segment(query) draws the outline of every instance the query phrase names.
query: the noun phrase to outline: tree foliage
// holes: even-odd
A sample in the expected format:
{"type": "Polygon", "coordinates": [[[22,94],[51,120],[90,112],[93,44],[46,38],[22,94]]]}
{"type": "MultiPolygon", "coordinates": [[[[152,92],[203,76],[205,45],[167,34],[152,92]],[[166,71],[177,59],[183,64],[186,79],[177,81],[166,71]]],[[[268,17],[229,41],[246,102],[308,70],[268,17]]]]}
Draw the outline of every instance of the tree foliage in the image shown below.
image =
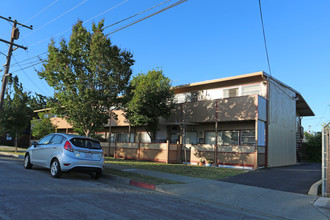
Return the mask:
{"type": "Polygon", "coordinates": [[[151,139],[154,143],[156,132],[157,132],[158,122],[160,117],[167,118],[171,113],[174,107],[173,100],[174,94],[171,88],[171,83],[170,79],[164,76],[162,70],[152,70],[145,74],[141,73],[134,77],[131,82],[131,89],[129,97],[131,98],[127,106],[126,113],[126,117],[129,121],[132,126],[141,126],[145,128],[151,139]]]}
{"type": "Polygon", "coordinates": [[[314,162],[320,163],[321,162],[322,144],[322,136],[321,132],[316,132],[315,134],[311,133],[312,134],[305,132],[305,134],[304,134],[307,141],[308,142],[304,143],[304,148],[307,161],[314,162]]]}
{"type": "Polygon", "coordinates": [[[9,79],[7,88],[3,107],[1,111],[0,118],[0,123],[3,131],[10,134],[13,137],[15,137],[15,145],[17,148],[18,140],[22,134],[28,127],[30,121],[32,117],[33,111],[31,107],[31,97],[29,93],[24,91],[22,85],[19,81],[17,76],[9,79]]]}
{"type": "Polygon", "coordinates": [[[55,128],[56,128],[52,123],[50,119],[44,112],[41,112],[37,114],[39,118],[33,118],[32,122],[31,120],[32,128],[32,136],[39,139],[48,134],[55,132],[55,128]]]}
{"type": "Polygon", "coordinates": [[[63,105],[65,109],[65,113],[61,112],[62,115],[65,114],[77,132],[88,136],[92,135],[105,124],[107,123],[109,116],[109,109],[113,106],[117,106],[121,101],[120,97],[126,92],[131,74],[132,74],[131,67],[134,63],[131,53],[111,44],[111,41],[103,34],[103,21],[99,22],[98,25],[93,24],[91,33],[82,25],[82,21],[78,21],[73,27],[69,43],[63,38],[57,47],[54,41],[51,41],[48,48],[48,58],[44,60],[42,71],[38,72],[39,76],[47,81],[49,85],[55,89],[55,97],[58,101],[52,106],[59,111],[63,105]]]}

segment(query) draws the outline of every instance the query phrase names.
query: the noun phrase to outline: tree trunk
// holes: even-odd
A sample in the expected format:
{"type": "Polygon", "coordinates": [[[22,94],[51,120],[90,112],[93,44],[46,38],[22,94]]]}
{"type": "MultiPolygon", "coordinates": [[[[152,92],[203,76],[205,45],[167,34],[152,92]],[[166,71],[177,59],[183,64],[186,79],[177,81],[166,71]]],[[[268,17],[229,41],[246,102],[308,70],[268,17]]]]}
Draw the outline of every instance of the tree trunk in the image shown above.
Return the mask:
{"type": "Polygon", "coordinates": [[[18,141],[18,132],[16,132],[15,139],[15,153],[17,153],[18,141]]]}

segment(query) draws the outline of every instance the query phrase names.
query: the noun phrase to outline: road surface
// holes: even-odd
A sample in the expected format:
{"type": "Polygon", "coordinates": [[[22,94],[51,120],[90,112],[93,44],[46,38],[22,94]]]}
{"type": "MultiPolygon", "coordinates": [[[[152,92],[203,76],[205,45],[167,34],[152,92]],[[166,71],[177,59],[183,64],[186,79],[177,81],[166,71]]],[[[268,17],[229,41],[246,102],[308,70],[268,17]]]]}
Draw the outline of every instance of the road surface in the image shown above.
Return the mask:
{"type": "Polygon", "coordinates": [[[63,174],[61,179],[55,179],[50,176],[49,170],[42,168],[34,167],[30,170],[24,169],[22,160],[4,156],[0,156],[0,219],[193,219],[275,219],[269,216],[224,206],[217,204],[212,204],[180,197],[119,184],[108,178],[103,178],[99,180],[92,180],[88,174],[79,174],[69,173],[63,174]]]}

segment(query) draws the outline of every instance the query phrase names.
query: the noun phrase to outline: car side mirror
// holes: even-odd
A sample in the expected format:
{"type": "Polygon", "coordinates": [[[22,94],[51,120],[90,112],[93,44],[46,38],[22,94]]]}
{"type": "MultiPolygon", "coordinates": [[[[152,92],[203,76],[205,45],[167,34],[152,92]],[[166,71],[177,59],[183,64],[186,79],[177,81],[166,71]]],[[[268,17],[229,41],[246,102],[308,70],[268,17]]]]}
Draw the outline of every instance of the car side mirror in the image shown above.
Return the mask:
{"type": "Polygon", "coordinates": [[[32,141],[32,145],[35,147],[37,147],[38,143],[39,142],[34,141],[33,143],[32,141]]]}

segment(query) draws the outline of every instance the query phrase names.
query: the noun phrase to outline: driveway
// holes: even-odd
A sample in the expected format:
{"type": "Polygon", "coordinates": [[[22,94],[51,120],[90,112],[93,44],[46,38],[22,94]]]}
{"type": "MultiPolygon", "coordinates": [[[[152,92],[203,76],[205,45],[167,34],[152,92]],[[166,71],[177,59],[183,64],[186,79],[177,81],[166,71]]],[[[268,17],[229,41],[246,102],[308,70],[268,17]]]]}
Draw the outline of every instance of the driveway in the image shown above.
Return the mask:
{"type": "Polygon", "coordinates": [[[272,168],[262,169],[248,172],[224,179],[220,180],[222,181],[252,186],[260,187],[277,190],[296,193],[307,194],[311,186],[316,182],[321,179],[321,164],[313,163],[300,163],[302,164],[272,168]]]}

